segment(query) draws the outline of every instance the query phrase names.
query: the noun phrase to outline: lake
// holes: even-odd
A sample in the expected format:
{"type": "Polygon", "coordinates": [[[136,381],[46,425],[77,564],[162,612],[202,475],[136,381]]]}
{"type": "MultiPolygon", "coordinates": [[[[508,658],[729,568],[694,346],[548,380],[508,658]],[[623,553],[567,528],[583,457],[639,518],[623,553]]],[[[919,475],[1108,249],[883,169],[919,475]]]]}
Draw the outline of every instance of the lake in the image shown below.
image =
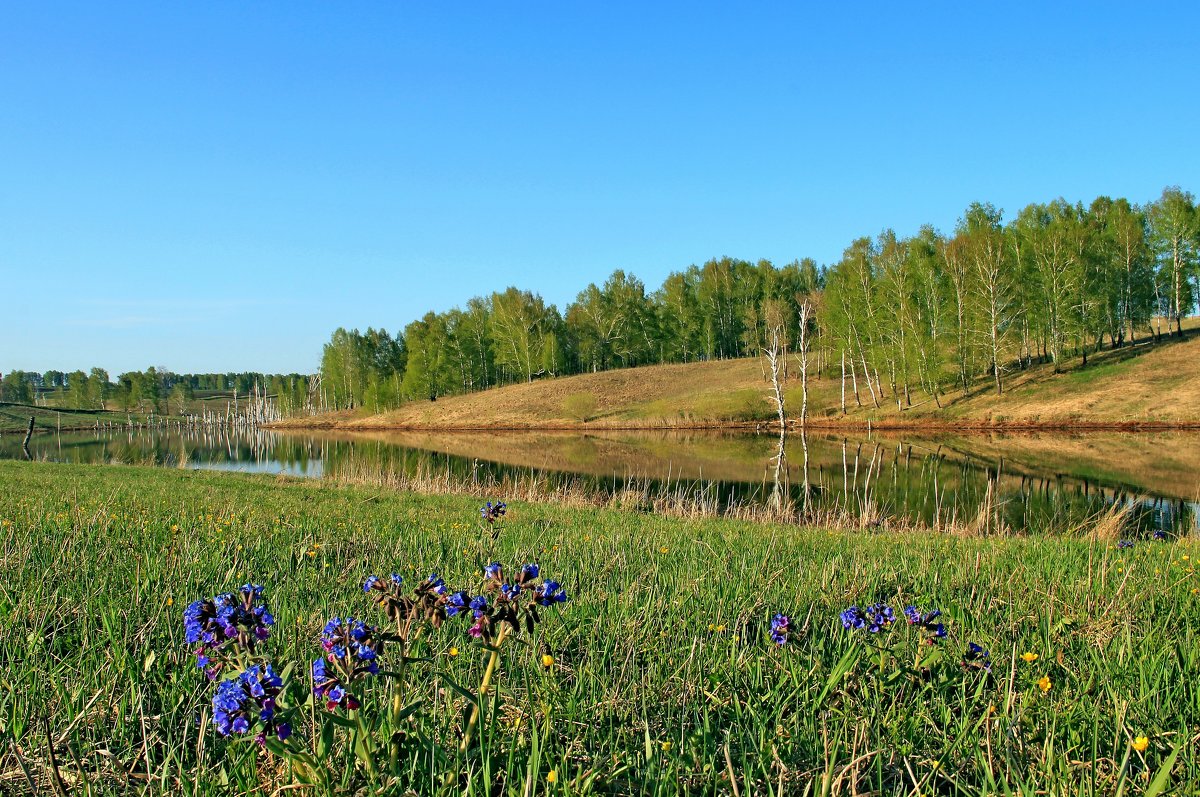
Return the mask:
{"type": "MultiPolygon", "coordinates": [[[[666,505],[733,514],[758,506],[783,507],[794,514],[846,512],[874,523],[900,521],[969,524],[992,531],[1034,531],[1072,528],[1116,505],[1132,507],[1125,534],[1146,536],[1160,529],[1173,535],[1200,533],[1200,434],[1179,432],[1140,434],[1127,433],[940,435],[885,434],[853,435],[822,430],[780,439],[774,435],[644,432],[550,433],[360,433],[351,435],[135,429],[119,431],[35,435],[30,446],[33,459],[58,462],[147,464],[156,466],[254,472],[310,478],[348,478],[407,486],[424,483],[475,485],[481,494],[507,489],[509,496],[536,486],[537,494],[581,492],[622,496],[629,504],[652,511],[666,505]]],[[[0,436],[0,458],[23,458],[20,435],[0,436]]]]}

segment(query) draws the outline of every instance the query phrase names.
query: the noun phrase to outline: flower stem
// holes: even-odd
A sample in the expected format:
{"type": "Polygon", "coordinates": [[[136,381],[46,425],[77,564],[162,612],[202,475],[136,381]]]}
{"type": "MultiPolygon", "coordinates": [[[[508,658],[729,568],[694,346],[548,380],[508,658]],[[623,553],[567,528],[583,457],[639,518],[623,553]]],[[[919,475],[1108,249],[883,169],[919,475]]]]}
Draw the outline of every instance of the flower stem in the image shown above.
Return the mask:
{"type": "Polygon", "coordinates": [[[507,635],[509,625],[503,624],[497,637],[476,697],[476,701],[469,718],[462,742],[459,749],[461,753],[466,753],[479,720],[481,705],[488,691],[496,667],[499,659],[500,647],[507,635]]]}
{"type": "Polygon", "coordinates": [[[370,736],[368,732],[361,712],[357,710],[351,710],[356,726],[355,736],[353,748],[356,754],[365,765],[372,779],[377,779],[379,774],[374,758],[370,736]]]}
{"type": "Polygon", "coordinates": [[[389,771],[395,774],[400,754],[399,719],[403,706],[405,691],[405,682],[408,656],[412,645],[420,635],[419,629],[412,639],[405,642],[402,649],[402,655],[392,682],[393,693],[389,729],[391,734],[389,744],[389,771]]]}

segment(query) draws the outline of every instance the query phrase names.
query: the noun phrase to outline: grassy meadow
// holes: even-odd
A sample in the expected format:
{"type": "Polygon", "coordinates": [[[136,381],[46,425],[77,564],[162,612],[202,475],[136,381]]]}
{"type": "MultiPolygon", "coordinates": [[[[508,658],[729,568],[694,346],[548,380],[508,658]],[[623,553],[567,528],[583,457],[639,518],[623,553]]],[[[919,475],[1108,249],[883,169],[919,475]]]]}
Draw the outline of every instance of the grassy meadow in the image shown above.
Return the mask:
{"type": "MultiPolygon", "coordinates": [[[[0,793],[249,795],[345,793],[512,795],[555,794],[1186,794],[1200,778],[1195,741],[1200,728],[1200,580],[1193,570],[1200,546],[1186,541],[1143,541],[1122,549],[1114,536],[977,538],[921,533],[850,533],[722,520],[691,520],[545,504],[513,504],[494,542],[479,517],[480,503],[503,496],[429,496],[259,476],[160,469],[0,463],[0,793]],[[386,622],[360,586],[369,574],[400,573],[412,584],[436,570],[452,585],[473,589],[492,559],[514,565],[532,561],[561,581],[572,600],[546,613],[536,632],[501,645],[493,689],[484,698],[476,742],[459,752],[465,717],[491,655],[454,620],[422,637],[409,668],[405,701],[416,709],[386,727],[401,754],[389,771],[372,778],[356,760],[345,726],[330,740],[316,738],[319,707],[302,709],[289,745],[322,755],[334,777],[319,788],[300,786],[286,761],[245,738],[220,738],[209,720],[213,692],[184,644],[181,612],[189,602],[254,581],[263,585],[276,622],[265,648],[280,669],[290,661],[302,682],[327,619],[341,615],[386,622]],[[843,629],[839,612],[878,601],[892,605],[898,622],[876,634],[843,629]],[[909,604],[942,611],[948,636],[932,645],[900,613],[909,604]],[[777,647],[766,635],[775,612],[792,618],[788,643],[777,647]],[[966,653],[971,642],[991,652],[987,660],[966,653]]],[[[363,690],[363,715],[389,698],[382,676],[363,690]]]]}

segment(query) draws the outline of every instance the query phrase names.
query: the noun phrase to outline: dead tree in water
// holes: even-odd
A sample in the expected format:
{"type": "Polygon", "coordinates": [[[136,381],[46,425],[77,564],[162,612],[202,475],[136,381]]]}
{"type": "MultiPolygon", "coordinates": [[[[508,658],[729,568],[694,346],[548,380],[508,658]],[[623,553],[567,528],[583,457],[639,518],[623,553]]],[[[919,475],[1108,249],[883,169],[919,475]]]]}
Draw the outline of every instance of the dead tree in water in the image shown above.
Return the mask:
{"type": "Polygon", "coordinates": [[[23,440],[22,447],[23,452],[27,460],[31,460],[32,458],[29,446],[29,442],[34,430],[35,424],[35,417],[31,415],[26,434],[23,440]]]}

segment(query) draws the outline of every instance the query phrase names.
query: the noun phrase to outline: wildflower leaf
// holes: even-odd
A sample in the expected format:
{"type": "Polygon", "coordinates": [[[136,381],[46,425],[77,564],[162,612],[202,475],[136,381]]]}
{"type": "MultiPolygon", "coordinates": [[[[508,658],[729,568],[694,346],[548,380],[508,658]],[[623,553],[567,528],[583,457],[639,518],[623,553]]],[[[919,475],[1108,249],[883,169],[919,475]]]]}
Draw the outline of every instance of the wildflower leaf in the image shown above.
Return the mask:
{"type": "Polygon", "coordinates": [[[425,700],[418,700],[403,708],[396,716],[396,722],[402,721],[410,717],[422,708],[425,703],[425,700]]]}
{"type": "Polygon", "coordinates": [[[1170,774],[1183,746],[1177,744],[1161,767],[1153,780],[1149,785],[1144,793],[1145,797],[1157,797],[1167,786],[1170,779],[1170,774]]]}
{"type": "Polygon", "coordinates": [[[469,690],[457,684],[454,680],[442,673],[441,677],[451,689],[472,703],[478,703],[478,699],[476,695],[469,690]]]}
{"type": "Polygon", "coordinates": [[[316,755],[318,759],[324,759],[333,747],[335,732],[335,723],[331,721],[332,715],[325,714],[325,720],[322,724],[316,751],[316,755]]]}
{"type": "Polygon", "coordinates": [[[833,668],[824,687],[815,702],[814,709],[819,708],[824,702],[829,693],[841,682],[844,677],[856,664],[860,655],[859,648],[853,646],[833,668]]]}
{"type": "Polygon", "coordinates": [[[929,654],[921,658],[920,667],[928,669],[945,659],[945,652],[943,648],[934,646],[929,646],[929,654]]]}

